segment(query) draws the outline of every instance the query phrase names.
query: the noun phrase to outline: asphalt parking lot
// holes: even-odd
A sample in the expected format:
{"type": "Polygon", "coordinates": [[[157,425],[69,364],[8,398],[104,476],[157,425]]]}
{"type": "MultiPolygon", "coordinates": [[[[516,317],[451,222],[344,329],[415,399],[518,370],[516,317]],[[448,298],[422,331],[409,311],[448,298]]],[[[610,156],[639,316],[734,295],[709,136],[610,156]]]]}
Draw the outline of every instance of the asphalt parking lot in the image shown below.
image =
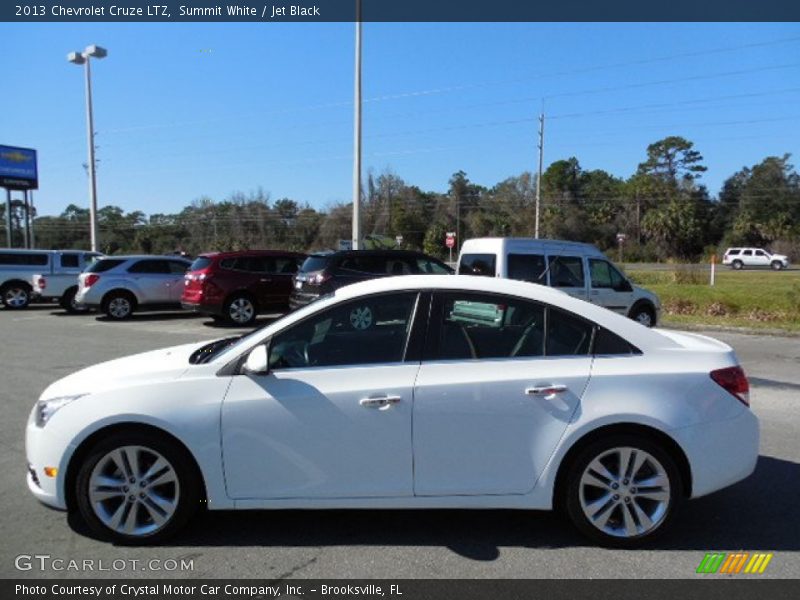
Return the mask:
{"type": "Polygon", "coordinates": [[[225,336],[240,330],[215,327],[210,319],[182,314],[143,314],[118,324],[91,315],[68,316],[52,306],[39,305],[18,313],[0,309],[0,355],[3,367],[0,389],[0,539],[0,575],[4,577],[122,577],[263,578],[690,578],[707,551],[771,551],[775,555],[763,577],[798,577],[800,567],[800,338],[710,333],[735,347],[749,376],[753,409],[761,420],[761,454],[755,475],[731,488],[684,505],[670,532],[645,550],[613,551],[589,546],[569,525],[547,512],[497,511],[342,511],[229,512],[203,514],[167,546],[152,548],[117,547],[88,538],[77,522],[36,502],[25,485],[24,425],[32,405],[47,384],[71,372],[97,362],[155,348],[225,336]],[[138,560],[137,566],[121,572],[88,572],[15,569],[15,558],[22,554],[81,560],[138,560]],[[143,571],[142,564],[152,560],[191,560],[192,571],[143,571]]]}

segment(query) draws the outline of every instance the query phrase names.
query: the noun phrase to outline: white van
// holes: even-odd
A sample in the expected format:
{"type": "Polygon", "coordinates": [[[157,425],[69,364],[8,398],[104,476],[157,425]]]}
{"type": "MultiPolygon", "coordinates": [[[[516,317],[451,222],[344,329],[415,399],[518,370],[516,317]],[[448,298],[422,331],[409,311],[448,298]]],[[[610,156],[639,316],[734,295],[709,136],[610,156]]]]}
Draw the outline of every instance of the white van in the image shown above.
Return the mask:
{"type": "Polygon", "coordinates": [[[611,262],[608,258],[593,245],[566,241],[525,238],[477,238],[466,240],[461,247],[457,274],[490,276],[522,280],[555,287],[571,295],[604,307],[629,317],[648,327],[656,326],[660,315],[660,302],[654,293],[632,284],[611,262]]]}

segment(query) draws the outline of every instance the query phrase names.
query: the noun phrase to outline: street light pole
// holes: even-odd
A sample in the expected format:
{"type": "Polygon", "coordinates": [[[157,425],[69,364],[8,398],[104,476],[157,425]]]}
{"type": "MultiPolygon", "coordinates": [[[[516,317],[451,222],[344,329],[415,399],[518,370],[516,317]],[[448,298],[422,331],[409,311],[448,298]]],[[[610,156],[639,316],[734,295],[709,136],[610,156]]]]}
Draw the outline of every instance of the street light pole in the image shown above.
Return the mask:
{"type": "Polygon", "coordinates": [[[96,166],[95,155],[91,77],[91,58],[103,58],[107,56],[107,51],[99,46],[93,45],[86,48],[83,53],[75,52],[68,54],[68,60],[72,63],[85,66],[86,113],[88,146],[88,167],[90,200],[90,225],[91,251],[97,251],[98,247],[97,212],[96,166]]]}
{"type": "Polygon", "coordinates": [[[97,230],[97,203],[96,180],[95,150],[92,99],[91,82],[91,61],[89,56],[86,56],[85,69],[86,103],[88,150],[88,168],[90,192],[90,221],[91,243],[91,250],[96,252],[98,247],[97,230]]]}
{"type": "Polygon", "coordinates": [[[353,175],[353,205],[352,228],[352,246],[354,250],[360,249],[360,208],[361,186],[361,124],[362,111],[361,102],[362,98],[361,71],[361,0],[356,0],[356,18],[355,56],[354,111],[354,152],[353,175]]]}

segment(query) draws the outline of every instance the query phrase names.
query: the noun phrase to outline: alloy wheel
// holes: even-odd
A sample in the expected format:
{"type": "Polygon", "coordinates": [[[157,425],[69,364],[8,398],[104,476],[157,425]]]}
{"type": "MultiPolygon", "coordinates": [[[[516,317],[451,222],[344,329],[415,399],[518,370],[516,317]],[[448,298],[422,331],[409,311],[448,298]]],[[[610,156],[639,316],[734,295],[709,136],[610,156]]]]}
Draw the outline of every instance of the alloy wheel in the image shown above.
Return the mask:
{"type": "Polygon", "coordinates": [[[647,327],[651,327],[653,319],[649,311],[643,310],[636,314],[635,319],[637,322],[647,327]]]}
{"type": "Polygon", "coordinates": [[[28,292],[23,288],[17,287],[7,288],[3,297],[5,304],[11,308],[24,308],[29,303],[29,297],[28,292]]]}
{"type": "Polygon", "coordinates": [[[110,300],[108,307],[108,312],[113,318],[122,319],[130,315],[132,309],[130,301],[126,298],[122,297],[117,297],[110,300]]]}
{"type": "Polygon", "coordinates": [[[149,535],[167,525],[174,515],[178,506],[181,491],[177,474],[172,464],[155,450],[142,446],[123,446],[107,453],[99,460],[90,475],[88,492],[89,502],[94,513],[101,522],[115,533],[133,537],[149,535]]]}
{"type": "Polygon", "coordinates": [[[581,476],[579,484],[579,496],[580,506],[588,522],[604,534],[619,538],[630,538],[644,536],[658,528],[668,513],[671,497],[669,476],[664,466],[651,454],[639,448],[619,447],[604,451],[588,464],[581,476]]]}
{"type": "Polygon", "coordinates": [[[350,314],[350,322],[352,327],[357,330],[366,330],[373,324],[373,314],[371,308],[367,306],[361,306],[353,309],[350,314]]]}
{"type": "Polygon", "coordinates": [[[232,321],[238,324],[245,324],[250,322],[255,316],[255,308],[252,302],[247,298],[241,297],[243,298],[237,298],[231,302],[228,313],[232,321]]]}

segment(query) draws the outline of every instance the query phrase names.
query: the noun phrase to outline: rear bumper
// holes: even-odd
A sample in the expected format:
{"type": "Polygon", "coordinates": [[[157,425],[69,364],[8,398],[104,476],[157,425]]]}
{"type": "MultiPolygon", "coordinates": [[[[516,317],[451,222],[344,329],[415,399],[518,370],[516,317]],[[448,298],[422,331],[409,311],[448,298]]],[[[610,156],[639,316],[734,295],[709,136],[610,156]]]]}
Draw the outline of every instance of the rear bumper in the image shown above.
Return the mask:
{"type": "Polygon", "coordinates": [[[692,476],[692,498],[703,496],[729,486],[749,476],[755,469],[759,451],[759,421],[751,410],[745,409],[737,416],[731,419],[700,424],[672,431],[672,435],[687,454],[692,476]]]}
{"type": "Polygon", "coordinates": [[[185,310],[202,314],[217,315],[223,315],[223,309],[222,305],[197,303],[193,302],[181,301],[181,307],[185,310]]]}

